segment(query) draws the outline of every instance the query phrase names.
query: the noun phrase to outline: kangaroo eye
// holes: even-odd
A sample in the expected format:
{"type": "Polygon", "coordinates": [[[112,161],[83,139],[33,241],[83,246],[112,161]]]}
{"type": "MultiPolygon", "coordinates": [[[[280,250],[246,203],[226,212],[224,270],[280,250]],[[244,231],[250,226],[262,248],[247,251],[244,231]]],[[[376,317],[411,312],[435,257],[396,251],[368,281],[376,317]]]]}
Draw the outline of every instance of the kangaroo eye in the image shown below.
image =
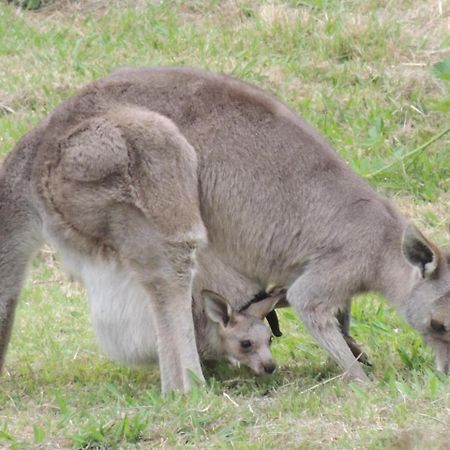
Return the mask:
{"type": "Polygon", "coordinates": [[[242,340],[244,341],[240,341],[241,348],[247,349],[251,347],[252,344],[250,340],[242,340]]]}
{"type": "Polygon", "coordinates": [[[432,330],[438,333],[442,333],[446,332],[446,328],[444,324],[441,322],[437,320],[433,319],[431,319],[430,326],[432,330]]]}
{"type": "Polygon", "coordinates": [[[273,341],[273,336],[270,336],[269,341],[269,345],[271,345],[273,341]]]}

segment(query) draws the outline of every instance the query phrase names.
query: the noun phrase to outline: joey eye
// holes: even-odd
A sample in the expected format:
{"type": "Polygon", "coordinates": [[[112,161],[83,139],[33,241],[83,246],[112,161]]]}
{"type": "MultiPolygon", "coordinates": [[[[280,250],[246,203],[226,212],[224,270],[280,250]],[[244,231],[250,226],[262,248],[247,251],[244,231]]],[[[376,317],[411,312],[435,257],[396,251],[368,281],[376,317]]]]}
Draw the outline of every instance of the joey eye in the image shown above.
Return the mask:
{"type": "Polygon", "coordinates": [[[250,340],[242,340],[244,341],[240,341],[240,344],[241,348],[245,349],[249,349],[250,348],[252,344],[250,340]]]}
{"type": "Polygon", "coordinates": [[[437,333],[441,334],[446,332],[447,331],[445,325],[441,322],[437,320],[433,319],[431,319],[430,324],[431,329],[437,333]]]}

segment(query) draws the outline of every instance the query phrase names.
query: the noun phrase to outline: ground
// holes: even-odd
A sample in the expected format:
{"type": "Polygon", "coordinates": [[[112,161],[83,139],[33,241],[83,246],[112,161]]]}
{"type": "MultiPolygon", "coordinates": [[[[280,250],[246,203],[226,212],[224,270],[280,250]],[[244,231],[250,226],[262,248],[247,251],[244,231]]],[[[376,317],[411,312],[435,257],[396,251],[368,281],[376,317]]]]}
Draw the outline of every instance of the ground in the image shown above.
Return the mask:
{"type": "MultiPolygon", "coordinates": [[[[450,216],[450,147],[448,134],[412,157],[404,156],[448,128],[448,84],[433,75],[432,65],[450,56],[449,1],[432,0],[355,0],[266,1],[248,0],[160,1],[48,0],[36,11],[26,11],[9,2],[0,2],[0,156],[8,153],[19,138],[58,104],[83,85],[119,66],[188,65],[231,74],[271,91],[320,130],[352,168],[387,195],[431,237],[442,245],[448,245],[447,229],[450,216]]],[[[373,383],[368,387],[343,381],[340,372],[304,329],[292,310],[282,311],[281,323],[284,334],[272,346],[280,367],[273,377],[262,378],[222,365],[208,368],[208,387],[184,396],[161,397],[157,367],[146,370],[125,369],[108,361],[98,349],[90,326],[84,290],[65,276],[55,255],[47,247],[34,260],[21,300],[0,389],[0,445],[6,448],[264,448],[427,449],[450,448],[450,380],[434,371],[432,353],[383,299],[373,294],[361,297],[354,303],[352,332],[368,353],[374,366],[369,370],[373,383]]]]}

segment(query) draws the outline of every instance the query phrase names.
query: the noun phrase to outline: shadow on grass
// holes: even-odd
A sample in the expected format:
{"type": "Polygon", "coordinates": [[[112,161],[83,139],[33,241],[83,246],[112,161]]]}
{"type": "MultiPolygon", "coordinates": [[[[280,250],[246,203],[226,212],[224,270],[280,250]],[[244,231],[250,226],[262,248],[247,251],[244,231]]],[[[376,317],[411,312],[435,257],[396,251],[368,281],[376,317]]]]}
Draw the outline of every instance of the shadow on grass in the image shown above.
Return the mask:
{"type": "Polygon", "coordinates": [[[291,365],[278,367],[274,374],[259,376],[255,374],[249,369],[244,367],[236,368],[222,362],[210,362],[205,368],[205,375],[209,384],[215,393],[224,389],[231,390],[234,394],[247,395],[270,395],[274,393],[279,389],[288,386],[295,386],[295,389],[305,390],[316,384],[320,383],[340,375],[340,369],[333,363],[318,366],[308,362],[304,365],[291,365]]]}

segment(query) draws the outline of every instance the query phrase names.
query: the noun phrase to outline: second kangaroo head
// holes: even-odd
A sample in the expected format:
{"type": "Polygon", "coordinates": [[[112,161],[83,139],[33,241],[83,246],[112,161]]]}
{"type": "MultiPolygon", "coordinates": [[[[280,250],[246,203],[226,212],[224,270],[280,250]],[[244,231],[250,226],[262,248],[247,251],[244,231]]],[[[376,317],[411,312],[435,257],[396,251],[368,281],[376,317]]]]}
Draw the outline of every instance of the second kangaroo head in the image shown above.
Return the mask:
{"type": "Polygon", "coordinates": [[[410,324],[422,333],[425,340],[434,351],[438,370],[448,373],[450,366],[450,251],[438,248],[424,237],[415,227],[409,226],[405,231],[402,244],[403,253],[408,262],[417,268],[414,285],[404,306],[407,318],[410,324]]]}
{"type": "Polygon", "coordinates": [[[243,312],[237,312],[220,294],[205,290],[202,293],[205,305],[205,312],[208,318],[214,325],[217,333],[216,352],[235,365],[244,365],[250,368],[259,375],[273,373],[276,367],[272,357],[270,346],[272,341],[272,334],[270,330],[263,322],[264,317],[274,308],[276,301],[270,298],[263,302],[259,302],[256,308],[249,307],[243,312]]]}

